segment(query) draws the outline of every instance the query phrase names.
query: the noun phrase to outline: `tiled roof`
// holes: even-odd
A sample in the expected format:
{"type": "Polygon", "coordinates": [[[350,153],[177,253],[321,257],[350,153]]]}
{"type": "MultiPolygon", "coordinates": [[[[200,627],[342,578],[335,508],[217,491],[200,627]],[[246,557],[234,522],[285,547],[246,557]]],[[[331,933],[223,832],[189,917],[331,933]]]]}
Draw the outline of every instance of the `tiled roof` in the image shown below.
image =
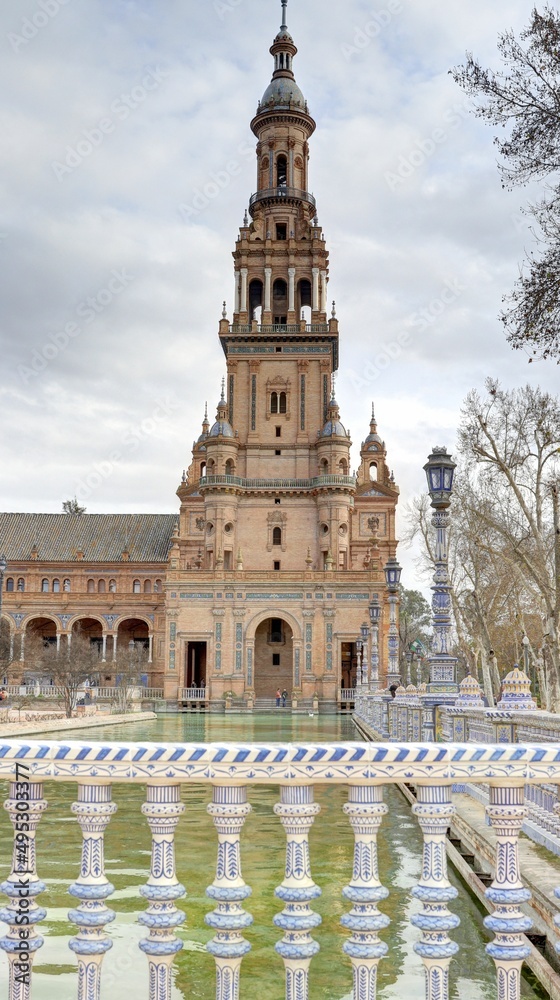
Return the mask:
{"type": "Polygon", "coordinates": [[[174,514],[155,515],[149,514],[126,515],[122,514],[56,514],[0,513],[0,552],[9,561],[28,561],[31,557],[32,548],[36,545],[38,561],[69,562],[78,561],[78,551],[83,552],[83,562],[121,562],[123,550],[128,550],[130,562],[166,562],[174,529],[178,519],[174,514]]]}

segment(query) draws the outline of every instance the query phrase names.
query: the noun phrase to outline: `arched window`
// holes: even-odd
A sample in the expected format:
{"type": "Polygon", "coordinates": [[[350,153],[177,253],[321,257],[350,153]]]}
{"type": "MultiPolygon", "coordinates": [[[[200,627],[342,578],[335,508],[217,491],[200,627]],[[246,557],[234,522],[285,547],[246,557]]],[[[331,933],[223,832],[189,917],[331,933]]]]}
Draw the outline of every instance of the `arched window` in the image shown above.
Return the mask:
{"type": "Polygon", "coordinates": [[[143,588],[144,594],[150,594],[152,591],[152,584],[150,580],[145,580],[144,582],[144,586],[143,588]]]}
{"type": "Polygon", "coordinates": [[[161,593],[162,591],[162,583],[161,579],[156,579],[155,583],[154,584],[154,593],[161,593]]]}
{"type": "Polygon", "coordinates": [[[249,316],[250,320],[258,320],[262,317],[263,295],[263,282],[258,279],[253,279],[249,285],[249,316]]]}
{"type": "Polygon", "coordinates": [[[226,476],[233,476],[235,471],[234,463],[233,459],[229,459],[226,461],[225,470],[226,476]]]}
{"type": "Polygon", "coordinates": [[[101,593],[106,593],[106,581],[102,579],[101,578],[98,582],[98,593],[103,594],[101,593]]]}
{"type": "Polygon", "coordinates": [[[213,461],[212,459],[208,461],[207,468],[207,475],[209,476],[213,476],[215,472],[215,466],[214,459],[213,461]]]}
{"type": "Polygon", "coordinates": [[[277,187],[286,187],[288,182],[287,173],[288,165],[286,156],[282,154],[277,157],[277,187]]]}
{"type": "Polygon", "coordinates": [[[7,578],[6,582],[6,586],[5,588],[7,592],[13,592],[14,590],[14,579],[12,578],[7,578]]]}
{"type": "Polygon", "coordinates": [[[53,593],[59,593],[61,588],[60,587],[60,580],[58,579],[54,579],[53,581],[53,585],[52,587],[53,593]]]}
{"type": "Polygon", "coordinates": [[[287,396],[285,392],[281,392],[279,395],[279,412],[283,414],[287,413],[287,396]]]}
{"type": "Polygon", "coordinates": [[[200,468],[200,477],[203,478],[206,474],[206,468],[207,470],[206,462],[202,462],[200,468]]]}
{"type": "Polygon", "coordinates": [[[95,593],[95,581],[91,579],[87,581],[87,593],[95,593]]]}
{"type": "Polygon", "coordinates": [[[345,459],[341,459],[339,463],[339,474],[345,476],[346,476],[348,471],[348,465],[345,459]]]}
{"type": "Polygon", "coordinates": [[[70,592],[71,590],[71,583],[70,579],[66,578],[68,579],[64,579],[63,584],[63,591],[66,592],[70,592]]]}
{"type": "Polygon", "coordinates": [[[48,579],[43,579],[42,581],[41,588],[41,592],[45,593],[49,592],[49,583],[48,579]]]}
{"type": "Polygon", "coordinates": [[[329,469],[329,467],[328,460],[325,458],[321,460],[320,465],[320,473],[323,477],[324,476],[328,475],[329,469]]]}
{"type": "Polygon", "coordinates": [[[133,593],[136,594],[140,594],[141,592],[141,585],[140,580],[134,580],[133,583],[133,593]]]}
{"type": "Polygon", "coordinates": [[[17,588],[18,592],[24,592],[25,588],[25,582],[24,578],[20,578],[18,579],[17,588]]]}
{"type": "Polygon", "coordinates": [[[115,593],[117,589],[116,582],[113,578],[109,582],[109,592],[111,593],[115,593]]]}
{"type": "Polygon", "coordinates": [[[278,393],[272,391],[271,398],[270,409],[271,413],[278,413],[278,393]]]}
{"type": "Polygon", "coordinates": [[[371,462],[369,466],[369,473],[370,481],[374,482],[378,480],[378,466],[376,462],[371,462]]]}
{"type": "Polygon", "coordinates": [[[282,531],[280,527],[273,527],[272,540],[274,546],[282,546],[282,531]]]}

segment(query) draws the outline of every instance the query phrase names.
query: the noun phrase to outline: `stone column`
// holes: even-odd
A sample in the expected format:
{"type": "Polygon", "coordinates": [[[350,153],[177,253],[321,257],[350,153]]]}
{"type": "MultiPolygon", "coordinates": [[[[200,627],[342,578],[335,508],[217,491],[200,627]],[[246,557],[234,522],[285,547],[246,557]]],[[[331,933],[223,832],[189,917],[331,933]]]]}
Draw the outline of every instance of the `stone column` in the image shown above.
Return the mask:
{"type": "Polygon", "coordinates": [[[264,312],[270,313],[272,308],[271,303],[271,291],[272,267],[266,267],[264,273],[265,273],[264,294],[264,312]]]}
{"type": "Polygon", "coordinates": [[[147,911],[139,916],[139,922],[149,928],[149,936],[140,942],[140,948],[149,958],[149,1000],[172,1000],[172,982],[171,971],[174,955],[184,946],[174,933],[174,929],[185,921],[185,915],[175,906],[175,901],[185,895],[185,889],[177,880],[175,869],[174,832],[185,806],[180,802],[180,785],[171,785],[146,785],[147,800],[142,807],[142,812],[146,817],[152,833],[151,873],[147,885],[140,888],[140,892],[150,902],[147,911]]]}
{"type": "Polygon", "coordinates": [[[116,662],[117,650],[117,646],[118,638],[117,634],[113,634],[113,656],[112,658],[113,662],[116,662]]]}
{"type": "Polygon", "coordinates": [[[148,664],[152,664],[153,660],[153,634],[150,634],[149,637],[148,661],[148,664]]]}
{"type": "Polygon", "coordinates": [[[322,270],[321,273],[322,282],[321,287],[321,302],[320,311],[326,314],[327,310],[328,283],[327,274],[327,270],[322,270]]]}
{"type": "Polygon", "coordinates": [[[248,283],[248,268],[241,268],[240,275],[241,273],[241,285],[240,306],[240,310],[242,313],[247,312],[248,283]]]}
{"type": "Polygon", "coordinates": [[[78,784],[78,801],[72,804],[72,812],[76,814],[83,836],[81,864],[79,879],[69,888],[69,893],[80,901],[78,908],[70,911],[68,915],[70,921],[79,927],[78,936],[70,940],[69,947],[78,957],[78,1000],[100,1000],[101,968],[104,955],[112,946],[112,942],[104,930],[104,926],[114,920],[115,913],[105,905],[105,900],[115,890],[104,874],[104,832],[118,806],[111,801],[112,785],[78,784]]]}
{"type": "Polygon", "coordinates": [[[377,974],[379,961],[388,952],[388,946],[379,940],[378,931],[390,925],[390,918],[378,911],[377,903],[389,895],[388,890],[380,884],[378,872],[377,839],[379,827],[389,808],[382,802],[382,786],[370,786],[356,787],[350,786],[349,798],[343,809],[348,816],[355,835],[353,874],[351,883],[343,889],[343,895],[354,904],[352,911],[341,918],[342,925],[353,932],[350,940],[343,945],[343,950],[351,958],[353,969],[353,1000],[376,1000],[377,974]]]}
{"type": "Polygon", "coordinates": [[[388,640],[388,660],[387,683],[388,687],[399,680],[399,637],[396,614],[398,599],[396,593],[390,593],[388,597],[390,617],[388,640]]]}
{"type": "Polygon", "coordinates": [[[57,653],[61,652],[60,651],[61,639],[61,633],[57,631],[56,638],[56,643],[57,653]]]}
{"type": "Polygon", "coordinates": [[[36,867],[36,830],[48,803],[43,797],[43,783],[28,780],[29,768],[19,762],[16,766],[16,781],[10,781],[10,797],[4,804],[14,828],[14,838],[12,858],[12,868],[7,880],[0,885],[0,891],[9,897],[9,903],[0,909],[0,919],[9,925],[8,934],[0,940],[0,947],[7,955],[9,966],[9,980],[8,995],[11,1000],[30,1000],[33,958],[45,940],[37,933],[36,925],[47,916],[46,911],[36,905],[36,897],[47,888],[38,877],[36,867]]]}
{"type": "Polygon", "coordinates": [[[312,268],[312,306],[313,312],[319,312],[319,282],[320,268],[312,268]]]}
{"type": "Polygon", "coordinates": [[[106,662],[107,644],[107,634],[103,632],[102,641],[102,662],[104,663],[106,662]]]}
{"type": "Polygon", "coordinates": [[[284,931],[284,938],[274,946],[284,961],[286,976],[286,1000],[308,1000],[308,978],[311,959],[319,950],[319,944],[311,938],[310,931],[321,923],[321,917],[310,909],[309,902],[322,894],[311,878],[308,835],[320,806],[313,801],[313,786],[281,786],[281,802],[274,806],[274,812],[279,816],[287,837],[285,877],[282,885],[275,890],[275,895],[285,903],[284,911],[274,917],[274,924],[284,931]]]}
{"type": "Polygon", "coordinates": [[[239,272],[235,272],[234,302],[234,312],[239,314],[240,308],[240,277],[239,272]]]}
{"type": "Polygon", "coordinates": [[[20,662],[24,662],[25,650],[25,632],[22,632],[21,636],[20,647],[20,662]]]}
{"type": "Polygon", "coordinates": [[[288,312],[295,312],[295,278],[296,270],[293,266],[288,269],[288,276],[289,280],[288,287],[288,312]]]}
{"type": "Polygon", "coordinates": [[[458,950],[458,945],[449,938],[448,931],[457,927],[460,922],[458,917],[449,911],[447,903],[457,896],[457,890],[450,885],[447,876],[446,832],[454,812],[450,787],[445,785],[417,786],[417,802],[412,808],[413,813],[417,816],[424,840],[423,851],[422,874],[419,885],[412,890],[412,895],[423,903],[423,913],[411,916],[411,923],[423,932],[422,941],[414,945],[414,950],[422,959],[425,968],[426,990],[426,1000],[448,1000],[449,991],[448,986],[449,966],[451,959],[458,950]]]}
{"type": "Polygon", "coordinates": [[[518,850],[518,838],[526,813],[524,802],[524,787],[490,786],[490,803],[485,809],[496,836],[496,859],[495,878],[485,894],[495,908],[494,912],[484,919],[484,925],[495,933],[494,941],[486,946],[486,950],[493,959],[497,970],[497,994],[500,1000],[519,1000],[522,962],[530,953],[530,948],[523,940],[523,934],[532,927],[532,920],[521,911],[520,904],[527,902],[532,894],[521,883],[518,850]]]}
{"type": "Polygon", "coordinates": [[[213,791],[213,802],[207,807],[218,833],[218,855],[215,881],[206,891],[207,896],[216,901],[216,909],[205,917],[206,923],[216,931],[215,937],[207,946],[208,951],[214,956],[216,964],[216,1000],[239,1000],[240,969],[243,956],[252,948],[242,935],[242,930],[252,924],[254,918],[243,910],[241,904],[252,892],[242,879],[240,853],[240,834],[251,807],[247,802],[247,787],[214,786],[213,791]]]}

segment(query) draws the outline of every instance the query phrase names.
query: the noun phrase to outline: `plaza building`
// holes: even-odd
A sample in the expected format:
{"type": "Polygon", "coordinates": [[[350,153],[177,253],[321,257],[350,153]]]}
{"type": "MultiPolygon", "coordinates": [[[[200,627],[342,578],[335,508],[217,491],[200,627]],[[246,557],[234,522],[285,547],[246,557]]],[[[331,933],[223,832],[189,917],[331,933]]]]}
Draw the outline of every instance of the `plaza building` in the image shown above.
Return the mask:
{"type": "Polygon", "coordinates": [[[123,640],[149,643],[149,683],[171,701],[182,700],[185,689],[204,687],[211,705],[220,705],[228,693],[247,700],[272,698],[278,688],[335,705],[341,689],[355,684],[356,640],[374,594],[383,606],[380,628],[380,676],[387,675],[389,607],[383,568],[396,551],[395,512],[399,494],[373,412],[356,473],[351,472],[351,440],[333,390],[339,359],[339,323],[328,296],[329,254],[309,185],[310,141],[316,126],[293,72],[297,49],[287,27],[284,20],[271,48],[275,69],[250,126],[256,138],[257,179],[234,249],[234,305],[229,318],[225,302],[218,332],[225,359],[225,375],[215,414],[206,413],[178,492],[180,512],[176,515],[0,515],[0,545],[7,558],[3,613],[18,649],[30,627],[59,643],[84,621],[106,660],[123,640]]]}

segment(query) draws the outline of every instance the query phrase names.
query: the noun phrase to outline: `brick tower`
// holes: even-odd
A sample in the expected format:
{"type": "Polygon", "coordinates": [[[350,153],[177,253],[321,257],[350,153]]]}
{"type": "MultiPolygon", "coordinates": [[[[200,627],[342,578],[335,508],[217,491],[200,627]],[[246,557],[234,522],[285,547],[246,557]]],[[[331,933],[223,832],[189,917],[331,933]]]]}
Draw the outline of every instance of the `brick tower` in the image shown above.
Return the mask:
{"type": "Polygon", "coordinates": [[[257,182],[234,249],[234,309],[231,323],[225,305],[218,333],[228,366],[213,425],[206,415],[178,496],[181,502],[180,524],[171,549],[167,581],[166,692],[169,697],[177,690],[205,683],[213,704],[218,707],[227,691],[248,699],[271,698],[278,687],[334,705],[355,674],[355,640],[374,592],[385,607],[381,630],[381,676],[386,662],[387,611],[383,565],[396,551],[394,516],[399,492],[386,466],[386,452],[373,416],[369,435],[362,446],[360,471],[355,477],[350,470],[350,435],[343,425],[334,392],[334,375],[338,366],[338,323],[334,307],[328,317],[329,255],[308,180],[309,142],[316,126],[293,73],[297,49],[286,25],[286,0],[282,0],[283,22],[270,50],[274,60],[274,72],[250,126],[257,140],[257,182]]]}

